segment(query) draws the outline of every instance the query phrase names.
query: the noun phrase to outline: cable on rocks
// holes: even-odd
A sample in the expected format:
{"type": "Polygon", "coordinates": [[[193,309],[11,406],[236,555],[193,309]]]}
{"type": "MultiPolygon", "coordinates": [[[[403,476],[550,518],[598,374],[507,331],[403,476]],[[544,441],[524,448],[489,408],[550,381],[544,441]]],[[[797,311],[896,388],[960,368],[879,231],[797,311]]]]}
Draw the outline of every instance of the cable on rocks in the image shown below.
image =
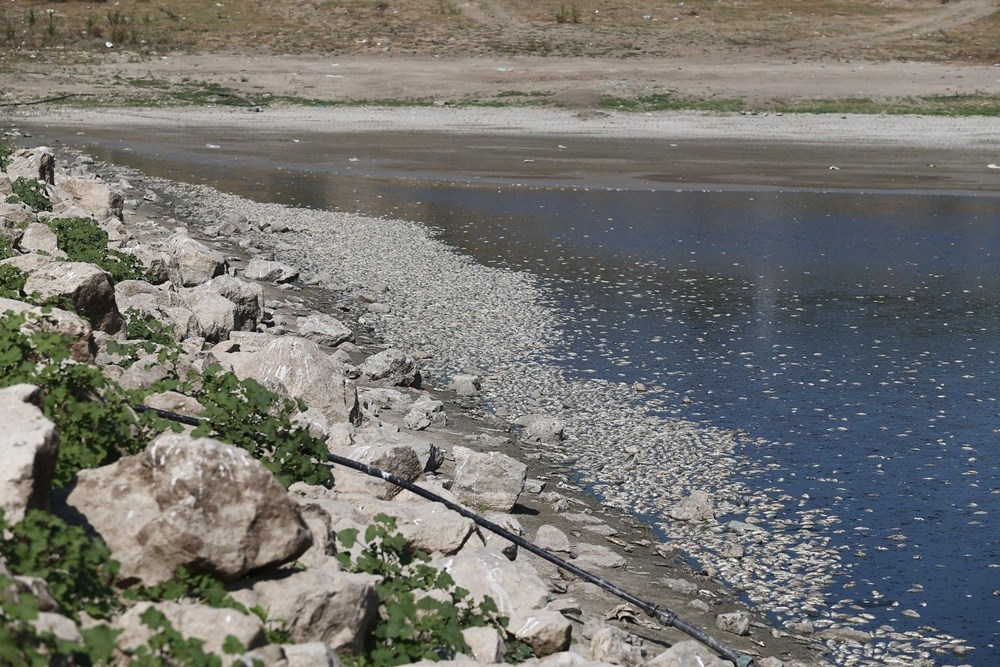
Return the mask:
{"type": "MultiPolygon", "coordinates": [[[[635,606],[664,625],[675,628],[702,643],[739,667],[752,667],[754,658],[738,652],[699,628],[681,619],[675,612],[642,599],[610,582],[575,565],[557,556],[460,505],[415,484],[378,468],[328,452],[328,461],[386,481],[428,500],[438,503],[539,557],[611,593],[617,597],[635,606]]],[[[133,409],[139,412],[152,412],[161,417],[188,425],[199,426],[204,420],[142,405],[133,405],[133,409]]]]}

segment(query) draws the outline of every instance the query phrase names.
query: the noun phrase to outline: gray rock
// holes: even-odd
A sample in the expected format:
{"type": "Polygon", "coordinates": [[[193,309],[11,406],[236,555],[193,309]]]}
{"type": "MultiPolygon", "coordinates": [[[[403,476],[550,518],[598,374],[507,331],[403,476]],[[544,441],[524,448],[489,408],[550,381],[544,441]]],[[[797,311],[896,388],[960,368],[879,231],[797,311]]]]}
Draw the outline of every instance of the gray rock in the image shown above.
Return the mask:
{"type": "Polygon", "coordinates": [[[381,381],[392,385],[420,387],[420,374],[414,359],[400,350],[394,348],[390,348],[368,358],[359,368],[364,379],[371,381],[381,381]]]}
{"type": "Polygon", "coordinates": [[[162,434],[141,454],[122,458],[112,465],[82,471],[66,503],[80,513],[111,548],[114,558],[120,562],[123,582],[139,581],[150,586],[169,579],[178,565],[230,581],[259,568],[294,560],[308,549],[312,539],[295,503],[270,472],[244,450],[206,438],[195,439],[177,434],[162,434]]]}
{"type": "Polygon", "coordinates": [[[744,611],[736,611],[717,615],[716,620],[716,627],[726,632],[737,635],[745,635],[749,634],[751,619],[750,614],[744,611]]]}
{"type": "Polygon", "coordinates": [[[341,663],[336,653],[326,644],[322,642],[306,642],[306,643],[282,645],[287,663],[287,667],[341,667],[341,663]]]}
{"type": "Polygon", "coordinates": [[[59,249],[56,234],[49,225],[42,223],[31,223],[24,229],[21,237],[17,244],[18,248],[25,252],[32,252],[41,251],[53,257],[67,259],[66,253],[59,249]]]}
{"type": "Polygon", "coordinates": [[[14,151],[11,160],[6,169],[7,174],[12,182],[19,177],[23,177],[50,185],[54,184],[55,164],[54,154],[49,147],[37,147],[30,149],[21,149],[14,151]]]}
{"type": "Polygon", "coordinates": [[[62,176],[56,184],[53,201],[63,201],[87,212],[92,217],[99,221],[114,217],[120,220],[123,214],[124,199],[121,193],[117,192],[105,183],[93,177],[84,178],[67,176],[62,176]]]}
{"type": "Polygon", "coordinates": [[[628,633],[612,626],[605,626],[593,632],[590,644],[590,656],[593,661],[633,667],[644,664],[645,660],[641,647],[631,645],[628,641],[628,633]]]}
{"type": "Polygon", "coordinates": [[[340,321],[324,313],[314,313],[306,317],[298,319],[299,335],[323,345],[334,347],[345,342],[353,342],[355,338],[352,330],[340,321]]]}
{"type": "Polygon", "coordinates": [[[415,434],[402,431],[390,431],[390,429],[365,427],[356,431],[354,435],[354,444],[361,445],[371,445],[378,444],[383,445],[404,446],[413,450],[421,464],[425,472],[431,472],[440,468],[444,461],[445,455],[443,450],[431,442],[415,434]]]}
{"type": "Polygon", "coordinates": [[[552,552],[558,552],[569,553],[571,549],[570,543],[566,534],[561,530],[552,525],[544,524],[538,528],[535,539],[535,545],[552,552]]]}
{"type": "Polygon", "coordinates": [[[213,292],[232,302],[235,306],[235,315],[234,330],[253,331],[261,320],[264,308],[263,288],[259,285],[227,275],[223,275],[214,278],[196,288],[195,292],[213,292]]]}
{"type": "Polygon", "coordinates": [[[354,383],[347,379],[341,367],[335,362],[312,341],[292,336],[284,336],[274,340],[258,351],[249,353],[241,352],[232,356],[232,367],[237,376],[243,379],[249,377],[277,391],[284,396],[300,398],[311,408],[319,409],[331,423],[348,421],[357,422],[360,416],[357,393],[354,383]]]}
{"type": "Polygon", "coordinates": [[[422,430],[433,424],[447,424],[447,419],[443,409],[444,404],[440,401],[433,400],[425,396],[414,403],[409,411],[404,418],[404,425],[411,430],[422,430]]]}
{"type": "Polygon", "coordinates": [[[682,579],[664,578],[663,583],[671,590],[684,595],[692,596],[697,594],[698,590],[698,586],[692,582],[682,579]]]}
{"type": "Polygon", "coordinates": [[[226,262],[223,254],[188,236],[178,233],[168,238],[164,248],[177,260],[180,276],[180,286],[193,287],[204,283],[217,276],[224,275],[226,268],[226,262]]]}
{"type": "Polygon", "coordinates": [[[116,305],[115,294],[107,273],[95,265],[77,262],[59,262],[51,261],[29,272],[24,288],[26,293],[38,292],[42,298],[52,297],[68,299],[73,305],[75,311],[88,320],[93,328],[112,334],[118,333],[124,323],[116,305]]]}
{"type": "Polygon", "coordinates": [[[204,651],[224,656],[223,645],[227,635],[232,635],[250,650],[267,644],[263,626],[258,618],[229,608],[216,608],[201,604],[164,601],[156,603],[138,602],[115,621],[114,627],[123,630],[116,642],[119,647],[133,649],[146,643],[154,635],[153,630],[142,623],[141,616],[151,607],[160,611],[180,634],[187,638],[204,640],[204,651]]]}
{"type": "Polygon", "coordinates": [[[523,440],[530,442],[554,444],[562,440],[564,432],[564,425],[561,420],[543,415],[529,415],[514,422],[525,427],[522,436],[523,440]]]}
{"type": "Polygon", "coordinates": [[[470,648],[471,654],[477,662],[485,664],[493,664],[503,662],[504,648],[504,642],[498,631],[491,627],[469,627],[462,631],[463,639],[470,648]]]}
{"type": "Polygon", "coordinates": [[[538,610],[512,618],[509,630],[513,632],[516,638],[529,644],[537,657],[542,658],[555,653],[566,650],[570,644],[572,631],[571,622],[558,612],[549,610],[538,610]]]}
{"type": "MultiPolygon", "coordinates": [[[[342,450],[335,452],[357,461],[370,465],[407,481],[414,481],[423,475],[424,466],[412,448],[405,446],[374,444],[356,445],[348,450],[342,450]]],[[[335,471],[334,486],[339,492],[352,493],[366,493],[381,499],[387,499],[396,496],[402,488],[382,478],[376,478],[350,469],[338,467],[335,471]]]]}
{"type": "Polygon", "coordinates": [[[58,638],[70,642],[82,644],[82,636],[76,624],[72,619],[57,613],[49,612],[39,612],[38,617],[34,620],[33,624],[36,630],[40,633],[50,632],[58,638]]]}
{"type": "MultiPolygon", "coordinates": [[[[489,531],[481,531],[481,535],[486,548],[498,552],[511,561],[516,559],[518,552],[517,545],[504,538],[489,531]]],[[[525,533],[523,526],[516,517],[510,514],[497,512],[487,512],[483,516],[488,520],[516,535],[523,537],[525,533]]]]}
{"type": "Polygon", "coordinates": [[[370,501],[359,506],[359,510],[370,519],[380,513],[395,517],[398,532],[406,538],[407,542],[412,548],[432,554],[450,555],[459,552],[476,529],[473,521],[439,504],[428,501],[413,494],[401,494],[391,501],[370,501]]]}
{"type": "Polygon", "coordinates": [[[396,389],[380,387],[370,388],[359,391],[359,400],[375,408],[396,411],[407,411],[413,404],[413,398],[408,395],[396,389]]]}
{"type": "Polygon", "coordinates": [[[580,543],[575,547],[577,557],[575,562],[582,567],[593,566],[607,568],[616,568],[623,567],[627,563],[626,559],[609,548],[604,546],[584,543],[580,543]]]}
{"type": "Polygon", "coordinates": [[[695,640],[687,640],[676,643],[667,650],[661,653],[648,662],[649,667],[689,667],[696,665],[707,667],[733,667],[733,663],[717,656],[712,650],[695,640]]]}
{"type": "Polygon", "coordinates": [[[700,522],[714,520],[713,500],[710,494],[701,490],[695,490],[688,496],[684,498],[667,512],[670,517],[678,521],[700,522]]]}
{"type": "Polygon", "coordinates": [[[477,396],[481,390],[481,381],[479,376],[468,374],[456,374],[452,379],[448,386],[448,388],[454,391],[461,396],[477,396]]]}
{"type": "Polygon", "coordinates": [[[197,417],[203,413],[205,409],[196,399],[174,391],[167,391],[148,395],[143,400],[143,404],[152,408],[192,417],[197,417]]]}
{"type": "Polygon", "coordinates": [[[29,509],[49,509],[51,487],[58,449],[55,427],[31,401],[39,399],[37,386],[18,384],[0,390],[0,412],[3,416],[4,427],[0,433],[0,460],[3,464],[0,468],[0,507],[4,510],[7,522],[12,524],[21,520],[29,509]]]}
{"type": "Polygon", "coordinates": [[[334,651],[342,649],[359,650],[377,614],[378,599],[374,589],[379,579],[371,575],[343,572],[330,567],[316,567],[306,570],[289,573],[280,578],[251,580],[232,592],[233,597],[248,607],[259,606],[267,610],[270,618],[285,620],[292,640],[299,643],[321,641],[334,651]]]}
{"type": "Polygon", "coordinates": [[[457,585],[469,591],[475,599],[481,600],[487,595],[493,598],[501,614],[512,618],[512,627],[516,616],[524,618],[533,612],[542,609],[548,600],[548,591],[543,581],[529,569],[515,564],[497,552],[478,546],[468,546],[455,555],[435,560],[432,564],[449,572],[457,585]]]}
{"type": "Polygon", "coordinates": [[[198,323],[198,335],[213,343],[228,339],[230,332],[237,328],[237,307],[232,301],[213,291],[197,288],[193,290],[185,290],[182,296],[186,307],[192,312],[198,323]]]}
{"type": "Polygon", "coordinates": [[[295,268],[281,262],[264,260],[255,258],[250,260],[243,272],[244,277],[250,280],[278,283],[287,283],[296,280],[299,276],[299,271],[295,268]]]}
{"type": "Polygon", "coordinates": [[[151,281],[158,284],[170,281],[178,285],[183,284],[183,279],[177,258],[168,252],[153,249],[142,243],[136,243],[127,248],[128,252],[136,257],[147,270],[147,274],[152,275],[151,281]]]}
{"type": "Polygon", "coordinates": [[[457,445],[453,450],[456,463],[452,490],[460,501],[473,507],[482,508],[508,513],[514,507],[523,488],[528,468],[522,463],[500,452],[480,453],[457,445]]]}

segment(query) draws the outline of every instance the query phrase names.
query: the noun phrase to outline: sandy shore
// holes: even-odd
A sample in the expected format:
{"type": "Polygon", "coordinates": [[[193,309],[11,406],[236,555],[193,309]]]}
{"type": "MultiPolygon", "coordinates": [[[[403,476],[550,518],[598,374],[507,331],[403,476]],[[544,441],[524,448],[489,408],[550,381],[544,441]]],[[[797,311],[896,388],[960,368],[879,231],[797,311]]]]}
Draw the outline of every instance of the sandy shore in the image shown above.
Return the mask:
{"type": "Polygon", "coordinates": [[[1000,126],[995,118],[838,115],[752,115],[686,112],[639,114],[541,109],[425,108],[269,108],[257,113],[244,109],[24,110],[11,117],[11,122],[36,131],[86,142],[163,141],[180,150],[225,152],[226,138],[237,132],[259,136],[261,157],[283,151],[306,164],[350,156],[365,161],[393,159],[393,169],[436,175],[479,177],[514,175],[518,178],[569,182],[666,184],[953,191],[1000,193],[1000,188],[1000,152],[1000,126]]]}

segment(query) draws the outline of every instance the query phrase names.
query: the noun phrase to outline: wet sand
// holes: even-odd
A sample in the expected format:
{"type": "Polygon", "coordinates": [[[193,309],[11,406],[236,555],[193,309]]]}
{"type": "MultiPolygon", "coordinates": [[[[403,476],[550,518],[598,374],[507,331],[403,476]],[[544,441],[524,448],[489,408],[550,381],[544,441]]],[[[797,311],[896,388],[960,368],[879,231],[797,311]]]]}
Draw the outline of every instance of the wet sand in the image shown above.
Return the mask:
{"type": "Polygon", "coordinates": [[[34,110],[11,117],[10,122],[26,130],[114,147],[140,143],[155,143],[161,151],[186,152],[225,164],[227,137],[252,133],[260,138],[255,150],[241,158],[244,165],[263,164],[277,155],[292,156],[306,167],[374,176],[394,172],[431,180],[514,180],[588,185],[672,187],[724,186],[754,188],[801,188],[999,193],[1000,181],[1000,120],[986,117],[964,117],[716,114],[694,112],[639,114],[537,109],[429,108],[275,108],[256,113],[244,109],[34,110]]]}

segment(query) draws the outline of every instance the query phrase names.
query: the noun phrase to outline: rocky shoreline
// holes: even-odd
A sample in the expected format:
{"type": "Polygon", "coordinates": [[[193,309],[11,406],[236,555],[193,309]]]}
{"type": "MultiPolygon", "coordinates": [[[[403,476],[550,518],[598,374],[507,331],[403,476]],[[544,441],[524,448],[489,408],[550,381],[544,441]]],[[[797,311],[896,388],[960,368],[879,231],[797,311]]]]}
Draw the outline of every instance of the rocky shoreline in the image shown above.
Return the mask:
{"type": "MultiPolygon", "coordinates": [[[[213,356],[236,369],[276,340],[320,340],[320,364],[331,359],[357,388],[357,414],[343,398],[342,421],[325,414],[303,417],[326,436],[329,447],[389,467],[395,461],[386,451],[411,450],[421,462],[421,469],[406,473],[457,493],[464,503],[500,510],[502,519],[548,547],[716,633],[739,651],[763,657],[757,664],[820,664],[819,651],[829,651],[838,664],[888,663],[902,653],[911,665],[960,643],[855,629],[850,609],[827,608],[821,592],[838,559],[810,530],[815,522],[835,520],[805,506],[793,525],[778,518],[787,503],[800,499],[775,498],[729,479],[738,435],[680,422],[652,420],[631,405],[642,388],[564,379],[551,355],[560,323],[529,276],[472,264],[433,239],[418,224],[255,203],[201,187],[152,180],[122,169],[75,158],[72,174],[107,184],[124,197],[119,221],[102,209],[95,215],[117,232],[116,244],[153,264],[161,261],[167,280],[161,291],[185,293],[195,289],[210,302],[212,276],[195,286],[170,272],[185,248],[220,253],[226,272],[259,287],[263,310],[251,331],[211,329],[203,302],[189,309],[199,321],[193,339],[214,337],[213,356]],[[488,494],[462,498],[461,491],[479,484],[460,480],[468,462],[490,452],[510,458],[505,471],[527,464],[513,501],[488,494]],[[781,631],[740,607],[721,579],[789,621],[781,631]],[[672,516],[661,528],[671,540],[661,543],[632,516],[672,516]],[[640,481],[653,475],[672,491],[669,497],[651,493],[640,481]],[[384,375],[375,368],[386,343],[398,350],[384,375]],[[353,340],[338,341],[338,328],[323,315],[345,324],[353,340]],[[688,570],[686,555],[708,564],[699,574],[688,570]],[[784,591],[784,612],[775,609],[774,590],[784,591]],[[424,379],[416,383],[414,362],[424,379]]],[[[678,632],[656,630],[593,586],[569,579],[547,564],[522,554],[513,562],[538,578],[544,591],[534,608],[508,611],[545,617],[549,635],[534,648],[554,664],[672,664],[663,649],[684,639],[678,632]]],[[[369,494],[354,504],[382,508],[386,489],[335,470],[333,491],[298,488],[297,504],[312,508],[340,495],[369,494]]],[[[115,291],[121,305],[141,306],[148,289],[134,285],[115,291]]],[[[436,543],[441,558],[472,551],[474,539],[465,534],[454,553],[436,543]]],[[[502,549],[488,538],[477,549],[502,549]]],[[[716,658],[701,651],[705,665],[716,658]]],[[[684,650],[705,650],[683,642],[684,650]]]]}

